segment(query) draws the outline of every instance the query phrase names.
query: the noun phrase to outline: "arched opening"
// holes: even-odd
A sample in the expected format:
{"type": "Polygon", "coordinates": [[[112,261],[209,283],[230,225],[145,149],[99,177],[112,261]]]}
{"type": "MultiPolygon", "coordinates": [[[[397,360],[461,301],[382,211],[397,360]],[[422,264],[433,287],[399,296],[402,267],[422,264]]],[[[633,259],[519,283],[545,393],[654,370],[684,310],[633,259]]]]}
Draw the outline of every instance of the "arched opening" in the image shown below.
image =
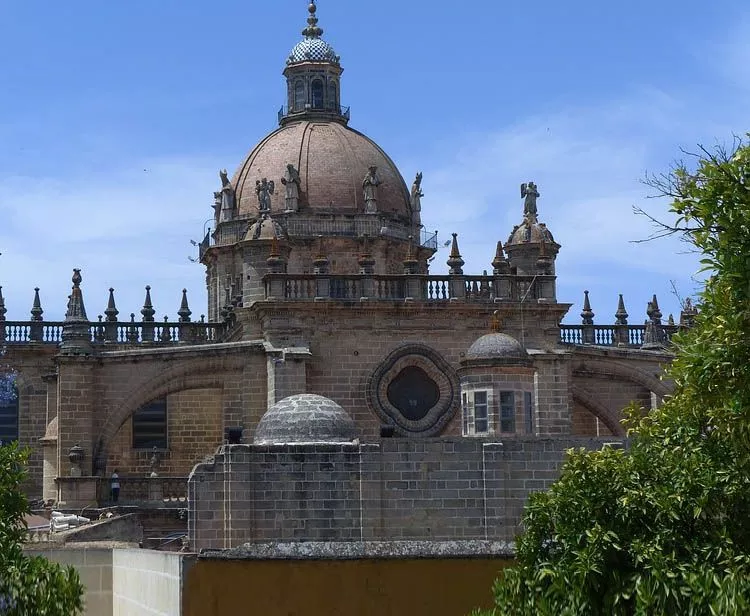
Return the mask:
{"type": "Polygon", "coordinates": [[[313,80],[311,85],[312,103],[312,109],[324,109],[324,89],[323,82],[318,79],[313,80]]]}
{"type": "Polygon", "coordinates": [[[331,80],[328,84],[328,96],[327,105],[328,109],[332,110],[336,110],[338,106],[337,85],[336,80],[331,80]]]}
{"type": "Polygon", "coordinates": [[[305,91],[304,84],[302,80],[296,80],[294,87],[294,92],[293,111],[300,111],[304,110],[305,104],[305,91]]]}

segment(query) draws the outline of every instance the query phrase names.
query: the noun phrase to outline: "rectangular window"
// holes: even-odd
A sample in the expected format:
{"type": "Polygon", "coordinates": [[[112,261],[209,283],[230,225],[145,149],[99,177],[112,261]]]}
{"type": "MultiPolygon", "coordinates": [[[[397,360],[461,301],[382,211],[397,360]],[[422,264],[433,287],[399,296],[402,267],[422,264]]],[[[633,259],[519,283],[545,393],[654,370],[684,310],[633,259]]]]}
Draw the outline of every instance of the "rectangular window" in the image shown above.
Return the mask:
{"type": "Polygon", "coordinates": [[[515,399],[514,392],[509,392],[500,392],[500,432],[505,433],[515,433],[515,399]]]}
{"type": "Polygon", "coordinates": [[[155,447],[158,449],[167,449],[167,399],[160,399],[152,402],[142,407],[135,412],[132,419],[133,437],[133,449],[151,449],[155,447]]]}
{"type": "Polygon", "coordinates": [[[488,433],[488,396],[486,391],[478,391],[474,393],[474,433],[488,433]]]}
{"type": "Polygon", "coordinates": [[[534,411],[532,393],[530,392],[524,392],[524,402],[525,424],[526,434],[534,434],[534,411]]]}
{"type": "Polygon", "coordinates": [[[469,409],[467,393],[462,393],[462,404],[463,434],[466,435],[469,433],[469,409]]]}
{"type": "Polygon", "coordinates": [[[6,444],[18,440],[19,434],[19,425],[18,398],[0,403],[0,444],[6,444]]]}

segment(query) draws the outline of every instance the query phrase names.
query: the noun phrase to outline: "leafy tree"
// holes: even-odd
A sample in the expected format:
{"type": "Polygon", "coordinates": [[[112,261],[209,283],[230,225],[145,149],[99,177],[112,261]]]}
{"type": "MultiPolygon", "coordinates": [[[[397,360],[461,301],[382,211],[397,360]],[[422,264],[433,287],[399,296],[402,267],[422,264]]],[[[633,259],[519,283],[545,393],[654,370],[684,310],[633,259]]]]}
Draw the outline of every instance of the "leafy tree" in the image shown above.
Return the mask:
{"type": "Polygon", "coordinates": [[[495,615],[641,615],[662,614],[699,615],[742,615],[750,613],[750,142],[738,138],[731,149],[701,149],[691,170],[682,162],[665,176],[650,178],[649,184],[671,198],[676,224],[660,227],[663,233],[681,233],[703,254],[703,264],[710,275],[701,294],[700,313],[693,328],[675,339],[676,358],[668,371],[676,388],[659,409],[644,415],[642,409],[628,408],[625,423],[632,441],[629,450],[570,451],[559,479],[548,492],[532,495],[524,515],[524,531],[517,543],[517,564],[494,583],[495,615]]]}
{"type": "Polygon", "coordinates": [[[28,534],[24,516],[29,510],[28,502],[20,487],[26,475],[28,451],[20,449],[16,443],[0,446],[0,616],[74,616],[81,613],[83,588],[76,570],[72,567],[63,567],[44,558],[26,556],[21,547],[28,534]]]}

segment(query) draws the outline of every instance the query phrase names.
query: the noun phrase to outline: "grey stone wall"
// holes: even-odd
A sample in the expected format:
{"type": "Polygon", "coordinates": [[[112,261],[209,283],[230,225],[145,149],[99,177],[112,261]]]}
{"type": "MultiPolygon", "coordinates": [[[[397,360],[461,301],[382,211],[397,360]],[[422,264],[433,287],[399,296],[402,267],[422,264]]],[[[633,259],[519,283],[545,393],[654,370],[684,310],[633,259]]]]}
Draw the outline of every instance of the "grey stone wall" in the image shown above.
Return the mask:
{"type": "Polygon", "coordinates": [[[304,541],[477,540],[512,541],[518,533],[523,506],[531,492],[546,489],[557,476],[566,450],[573,447],[596,449],[613,439],[543,439],[530,437],[497,440],[473,439],[385,439],[373,444],[246,446],[222,447],[214,458],[196,466],[189,480],[189,536],[192,549],[222,549],[235,547],[247,542],[304,541]]]}

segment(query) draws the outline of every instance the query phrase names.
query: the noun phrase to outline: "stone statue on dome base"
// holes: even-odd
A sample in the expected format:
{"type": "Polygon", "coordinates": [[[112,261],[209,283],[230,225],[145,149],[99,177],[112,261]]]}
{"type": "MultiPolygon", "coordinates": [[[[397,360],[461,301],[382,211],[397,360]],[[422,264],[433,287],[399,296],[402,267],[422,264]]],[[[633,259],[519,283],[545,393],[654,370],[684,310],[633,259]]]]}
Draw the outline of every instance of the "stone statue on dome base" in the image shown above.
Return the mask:
{"type": "Polygon", "coordinates": [[[222,188],[218,193],[214,193],[216,201],[215,207],[220,203],[220,222],[227,222],[233,220],[235,212],[235,192],[228,178],[228,174],[226,170],[221,170],[219,174],[222,184],[222,188]]]}
{"type": "Polygon", "coordinates": [[[532,223],[537,223],[537,200],[540,195],[537,189],[537,185],[532,181],[528,181],[530,182],[521,184],[521,197],[524,198],[524,218],[532,223]]]}
{"type": "Polygon", "coordinates": [[[301,182],[299,172],[294,166],[293,164],[287,164],[285,176],[280,180],[285,187],[285,212],[297,212],[299,207],[300,185],[301,182]]]}
{"type": "Polygon", "coordinates": [[[412,217],[412,224],[418,227],[421,223],[421,198],[425,195],[421,189],[421,185],[423,174],[418,172],[411,189],[410,197],[410,201],[412,217]]]}
{"type": "Polygon", "coordinates": [[[274,194],[275,184],[273,180],[269,181],[265,177],[260,180],[256,180],[256,193],[258,197],[259,205],[259,211],[262,213],[269,213],[271,209],[271,195],[274,194]]]}
{"type": "Polygon", "coordinates": [[[377,214],[378,210],[377,205],[377,187],[382,183],[377,174],[377,166],[370,166],[368,173],[365,177],[362,184],[363,188],[365,204],[365,214],[377,214]]]}

